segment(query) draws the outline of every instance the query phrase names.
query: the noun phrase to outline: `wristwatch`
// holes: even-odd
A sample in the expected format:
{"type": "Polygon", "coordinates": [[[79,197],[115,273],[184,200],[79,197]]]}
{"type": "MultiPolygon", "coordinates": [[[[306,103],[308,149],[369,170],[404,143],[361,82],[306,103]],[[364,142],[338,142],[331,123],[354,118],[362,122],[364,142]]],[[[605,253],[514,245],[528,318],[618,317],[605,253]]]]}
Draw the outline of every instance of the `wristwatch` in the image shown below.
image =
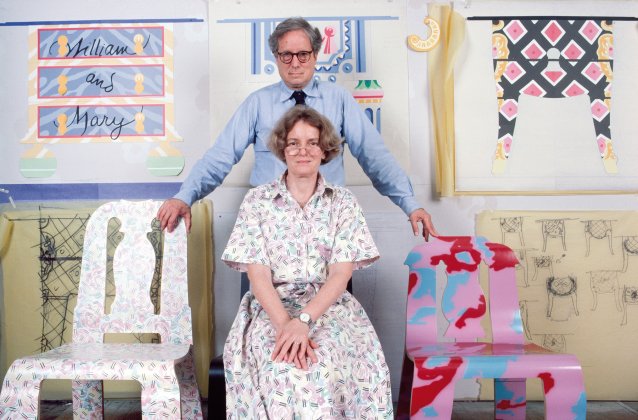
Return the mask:
{"type": "Polygon", "coordinates": [[[302,312],[301,312],[298,317],[299,320],[304,323],[310,327],[312,323],[312,321],[311,317],[308,313],[302,312]]]}

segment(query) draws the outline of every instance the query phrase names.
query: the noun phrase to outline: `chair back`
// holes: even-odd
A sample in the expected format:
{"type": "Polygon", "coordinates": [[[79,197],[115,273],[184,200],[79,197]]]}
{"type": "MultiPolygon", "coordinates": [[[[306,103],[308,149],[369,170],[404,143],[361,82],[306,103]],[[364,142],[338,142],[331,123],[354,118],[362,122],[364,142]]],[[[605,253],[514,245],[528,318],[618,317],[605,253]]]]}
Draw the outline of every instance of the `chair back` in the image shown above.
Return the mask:
{"type": "Polygon", "coordinates": [[[504,245],[490,242],[482,237],[456,236],[431,238],[429,242],[414,247],[405,261],[410,270],[409,275],[407,307],[406,349],[414,349],[438,342],[437,304],[437,266],[442,262],[445,266],[447,277],[447,283],[440,300],[441,311],[449,324],[443,336],[460,341],[472,341],[476,339],[489,339],[481,323],[482,318],[489,312],[491,323],[493,343],[522,344],[524,340],[516,282],[516,266],[518,262],[514,251],[504,245]],[[485,263],[489,271],[489,305],[479,282],[479,266],[481,262],[485,263]]]}
{"type": "Polygon", "coordinates": [[[183,220],[172,233],[165,232],[154,236],[160,238],[155,248],[149,240],[149,233],[161,202],[151,201],[136,202],[121,201],[107,203],[96,209],[89,219],[85,233],[80,280],[73,322],[73,341],[88,343],[103,342],[105,333],[159,333],[161,341],[176,344],[192,344],[192,327],[191,312],[188,302],[187,257],[187,237],[183,220]],[[108,225],[113,218],[119,219],[123,237],[113,254],[112,267],[115,296],[108,314],[105,309],[108,267],[107,261],[108,225]],[[151,284],[156,272],[161,274],[161,283],[159,297],[160,312],[156,314],[151,298],[151,284]]]}

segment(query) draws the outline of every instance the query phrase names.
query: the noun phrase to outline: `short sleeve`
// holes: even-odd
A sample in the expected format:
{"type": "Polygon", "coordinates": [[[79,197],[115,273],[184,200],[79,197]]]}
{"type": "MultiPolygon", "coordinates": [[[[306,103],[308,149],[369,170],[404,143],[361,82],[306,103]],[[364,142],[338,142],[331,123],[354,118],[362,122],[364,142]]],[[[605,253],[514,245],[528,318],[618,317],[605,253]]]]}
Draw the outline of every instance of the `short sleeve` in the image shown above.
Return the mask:
{"type": "Polygon", "coordinates": [[[270,266],[270,262],[267,253],[265,241],[261,226],[260,209],[260,200],[258,190],[254,189],[248,192],[242,203],[233,229],[228,242],[221,258],[227,265],[236,270],[241,271],[247,271],[247,264],[258,264],[270,266]]]}
{"type": "Polygon", "coordinates": [[[355,270],[361,269],[370,265],[379,258],[379,254],[372,237],[370,233],[361,208],[353,194],[346,190],[346,192],[341,200],[339,200],[338,218],[334,243],[329,264],[344,262],[353,262],[355,270]]]}

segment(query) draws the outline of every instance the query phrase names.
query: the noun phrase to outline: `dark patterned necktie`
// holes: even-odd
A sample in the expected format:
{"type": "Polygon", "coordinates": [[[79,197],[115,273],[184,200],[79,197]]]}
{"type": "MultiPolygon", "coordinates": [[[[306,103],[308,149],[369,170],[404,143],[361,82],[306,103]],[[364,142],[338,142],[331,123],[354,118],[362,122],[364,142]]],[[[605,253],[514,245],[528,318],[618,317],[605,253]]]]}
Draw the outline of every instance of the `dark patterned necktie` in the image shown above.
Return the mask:
{"type": "Polygon", "coordinates": [[[291,96],[295,101],[295,105],[305,105],[305,99],[306,95],[305,92],[298,90],[299,91],[294,91],[291,96]]]}

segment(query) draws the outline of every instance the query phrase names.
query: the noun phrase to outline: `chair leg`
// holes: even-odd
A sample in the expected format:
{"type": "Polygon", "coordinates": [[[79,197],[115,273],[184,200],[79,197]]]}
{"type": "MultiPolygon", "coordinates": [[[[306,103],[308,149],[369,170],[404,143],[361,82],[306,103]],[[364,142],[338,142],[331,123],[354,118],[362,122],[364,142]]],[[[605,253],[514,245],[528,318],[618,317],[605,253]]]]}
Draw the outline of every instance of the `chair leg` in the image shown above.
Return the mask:
{"type": "Polygon", "coordinates": [[[23,370],[23,365],[30,364],[24,360],[17,360],[11,366],[7,372],[0,393],[0,419],[37,419],[39,416],[39,394],[42,377],[32,377],[33,368],[27,367],[30,370],[23,370]],[[29,372],[28,376],[25,372],[29,372]]]}
{"type": "Polygon", "coordinates": [[[539,375],[543,383],[545,398],[545,419],[575,420],[586,419],[586,396],[582,371],[576,357],[569,357],[575,359],[566,361],[565,367],[549,372],[544,372],[539,375]]]}
{"type": "Polygon", "coordinates": [[[525,379],[504,379],[496,378],[494,381],[494,419],[525,420],[526,416],[526,383],[525,379]]]}
{"type": "Polygon", "coordinates": [[[415,367],[413,377],[412,395],[410,407],[411,420],[430,419],[434,418],[441,419],[450,419],[452,414],[454,393],[455,378],[458,374],[462,377],[463,361],[461,357],[442,357],[432,361],[426,358],[415,360],[415,367]]]}
{"type": "Polygon", "coordinates": [[[181,414],[180,397],[180,388],[176,378],[167,378],[160,381],[154,378],[149,377],[146,382],[141,382],[141,399],[142,419],[149,420],[158,418],[175,419],[182,418],[181,414]]]}
{"type": "Polygon", "coordinates": [[[182,419],[194,419],[199,420],[203,419],[200,397],[195,375],[192,346],[186,357],[175,366],[176,374],[179,382],[180,390],[181,411],[182,419]]]}
{"type": "Polygon", "coordinates": [[[78,380],[76,381],[72,381],[72,390],[73,412],[74,418],[78,419],[95,418],[104,418],[103,387],[103,382],[98,380],[96,381],[84,381],[78,380]]]}
{"type": "Polygon", "coordinates": [[[414,363],[404,353],[404,358],[403,363],[398,401],[396,417],[396,420],[405,420],[409,419],[410,413],[410,405],[412,386],[413,381],[414,363]]]}
{"type": "Polygon", "coordinates": [[[226,418],[226,396],[225,377],[223,359],[223,355],[219,355],[211,361],[209,369],[209,384],[208,407],[208,419],[213,420],[226,418]]]}

